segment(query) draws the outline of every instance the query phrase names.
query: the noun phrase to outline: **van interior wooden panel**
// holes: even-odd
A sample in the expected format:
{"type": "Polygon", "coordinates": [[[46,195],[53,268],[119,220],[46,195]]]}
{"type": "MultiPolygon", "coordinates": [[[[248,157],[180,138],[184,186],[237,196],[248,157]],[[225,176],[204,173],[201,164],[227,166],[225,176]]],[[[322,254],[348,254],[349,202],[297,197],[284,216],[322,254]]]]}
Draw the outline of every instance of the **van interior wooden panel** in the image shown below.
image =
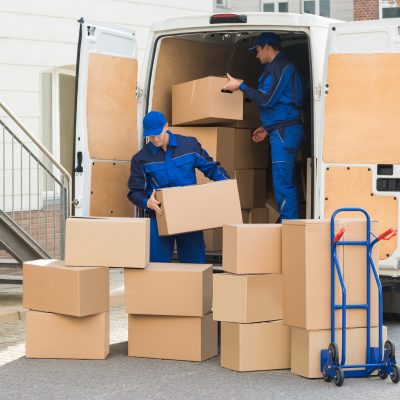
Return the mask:
{"type": "Polygon", "coordinates": [[[326,98],[325,117],[325,129],[323,147],[323,160],[327,162],[348,163],[370,163],[393,164],[400,163],[400,137],[399,133],[400,119],[399,104],[400,82],[400,53],[395,54],[334,54],[329,57],[328,72],[329,93],[326,98]]]}
{"type": "Polygon", "coordinates": [[[233,55],[231,71],[227,70],[229,63],[229,58],[232,48],[229,46],[175,38],[164,38],[160,46],[153,90],[153,96],[151,109],[163,112],[169,122],[171,119],[171,102],[172,94],[171,85],[182,83],[208,76],[224,76],[229,72],[234,76],[246,80],[249,84],[256,85],[257,79],[261,71],[261,67],[253,54],[246,49],[242,48],[236,49],[233,55]]]}
{"type": "Polygon", "coordinates": [[[121,57],[92,53],[89,57],[88,85],[87,92],[87,123],[89,154],[92,159],[117,160],[130,160],[132,156],[138,149],[137,124],[137,100],[136,95],[138,60],[121,57]]]}
{"type": "Polygon", "coordinates": [[[119,217],[134,217],[133,204],[127,199],[128,188],[127,184],[130,173],[130,162],[94,162],[92,166],[91,187],[90,216],[96,216],[119,217]]]}
{"type": "MultiPolygon", "coordinates": [[[[390,228],[398,229],[398,199],[392,196],[385,196],[371,195],[372,191],[372,172],[366,167],[329,167],[325,172],[325,203],[324,212],[325,218],[329,218],[336,209],[344,207],[357,207],[365,209],[369,214],[371,218],[378,220],[379,234],[390,228]]],[[[380,259],[384,259],[388,257],[393,253],[397,246],[397,236],[388,241],[382,241],[379,243],[380,259]]],[[[343,213],[338,216],[343,217],[361,218],[364,216],[360,213],[343,213]]]]}

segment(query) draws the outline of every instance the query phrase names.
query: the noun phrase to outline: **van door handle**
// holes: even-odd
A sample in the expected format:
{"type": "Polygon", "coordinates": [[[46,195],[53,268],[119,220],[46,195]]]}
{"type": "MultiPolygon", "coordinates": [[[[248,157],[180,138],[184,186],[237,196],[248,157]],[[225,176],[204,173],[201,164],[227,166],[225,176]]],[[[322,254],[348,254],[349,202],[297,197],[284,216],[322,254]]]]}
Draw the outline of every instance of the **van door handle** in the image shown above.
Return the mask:
{"type": "Polygon", "coordinates": [[[75,167],[75,172],[80,173],[84,172],[83,171],[82,163],[83,155],[81,151],[80,151],[78,152],[77,153],[77,164],[78,164],[76,168],[75,167]]]}

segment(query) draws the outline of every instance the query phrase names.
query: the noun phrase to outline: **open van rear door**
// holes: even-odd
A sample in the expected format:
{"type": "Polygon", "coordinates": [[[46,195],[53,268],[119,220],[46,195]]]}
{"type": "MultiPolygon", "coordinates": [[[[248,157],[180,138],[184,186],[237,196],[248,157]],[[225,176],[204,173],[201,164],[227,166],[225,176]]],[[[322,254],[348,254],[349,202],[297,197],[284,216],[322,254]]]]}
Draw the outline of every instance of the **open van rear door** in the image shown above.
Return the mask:
{"type": "Polygon", "coordinates": [[[112,216],[133,216],[133,207],[127,198],[127,183],[129,176],[131,156],[138,150],[137,119],[137,99],[136,95],[138,68],[137,59],[137,45],[134,31],[101,23],[81,19],[77,61],[77,78],[75,128],[74,159],[75,170],[74,177],[74,195],[75,215],[112,216]]]}
{"type": "MultiPolygon", "coordinates": [[[[368,21],[336,24],[331,26],[328,38],[326,63],[324,121],[322,140],[322,161],[319,173],[321,184],[319,198],[321,215],[327,218],[339,207],[360,207],[366,209],[372,218],[379,220],[379,231],[382,232],[389,228],[398,229],[399,216],[400,174],[400,99],[400,20],[393,19],[382,21],[368,21]]],[[[380,244],[380,254],[381,264],[396,269],[399,256],[397,237],[380,244]]]]}

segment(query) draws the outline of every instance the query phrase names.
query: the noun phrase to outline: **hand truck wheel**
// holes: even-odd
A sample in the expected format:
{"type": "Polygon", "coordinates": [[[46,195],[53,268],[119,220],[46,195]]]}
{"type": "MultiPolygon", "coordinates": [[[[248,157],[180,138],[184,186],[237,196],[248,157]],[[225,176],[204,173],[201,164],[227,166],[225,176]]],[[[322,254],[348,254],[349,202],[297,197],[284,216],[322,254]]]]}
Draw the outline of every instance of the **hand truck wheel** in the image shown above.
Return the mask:
{"type": "Polygon", "coordinates": [[[334,364],[337,365],[339,364],[339,352],[337,344],[333,342],[334,343],[330,343],[328,347],[328,351],[331,353],[333,361],[334,364]]]}
{"type": "Polygon", "coordinates": [[[334,379],[335,385],[339,387],[343,385],[344,381],[344,375],[343,371],[340,367],[336,367],[335,370],[335,375],[334,379]]]}
{"type": "Polygon", "coordinates": [[[387,340],[384,345],[384,350],[386,350],[388,354],[389,358],[389,359],[393,359],[395,356],[395,347],[393,343],[389,340],[387,340]]]}
{"type": "Polygon", "coordinates": [[[400,380],[400,367],[398,365],[394,364],[393,363],[392,368],[390,373],[390,377],[392,381],[392,382],[397,384],[400,380]]]}
{"type": "Polygon", "coordinates": [[[388,373],[382,370],[378,370],[378,376],[383,380],[384,380],[388,377],[388,373]]]}

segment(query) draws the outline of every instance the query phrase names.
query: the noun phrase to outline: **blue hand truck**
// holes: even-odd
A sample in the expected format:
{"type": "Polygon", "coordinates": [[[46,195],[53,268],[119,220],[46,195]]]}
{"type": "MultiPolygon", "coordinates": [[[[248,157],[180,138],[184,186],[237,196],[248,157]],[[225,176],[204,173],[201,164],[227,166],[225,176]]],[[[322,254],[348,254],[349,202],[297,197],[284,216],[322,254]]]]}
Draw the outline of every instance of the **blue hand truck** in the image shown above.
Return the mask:
{"type": "Polygon", "coordinates": [[[380,378],[385,380],[389,375],[393,383],[398,383],[400,379],[400,369],[396,362],[394,344],[387,339],[382,350],[382,320],[383,316],[382,303],[382,286],[371,254],[373,246],[380,240],[388,240],[398,233],[393,229],[389,229],[376,238],[371,232],[371,223],[369,215],[363,208],[340,208],[333,213],[330,222],[331,244],[331,342],[327,349],[321,350],[321,371],[326,382],[334,381],[337,386],[342,386],[346,377],[368,377],[377,369],[380,378]],[[366,304],[346,304],[346,288],[342,271],[337,256],[337,246],[365,246],[367,254],[366,277],[366,304]],[[346,313],[347,309],[364,309],[366,313],[366,364],[346,364],[346,313]],[[352,241],[341,240],[346,228],[342,228],[335,235],[335,217],[339,212],[362,212],[366,219],[366,240],[352,241]],[[371,270],[378,289],[378,302],[379,312],[378,329],[379,347],[371,347],[371,303],[370,294],[371,270]],[[335,340],[335,314],[336,310],[342,310],[342,331],[341,360],[339,360],[339,350],[335,340]],[[342,304],[335,304],[335,279],[336,273],[339,279],[342,293],[342,304]]]}

